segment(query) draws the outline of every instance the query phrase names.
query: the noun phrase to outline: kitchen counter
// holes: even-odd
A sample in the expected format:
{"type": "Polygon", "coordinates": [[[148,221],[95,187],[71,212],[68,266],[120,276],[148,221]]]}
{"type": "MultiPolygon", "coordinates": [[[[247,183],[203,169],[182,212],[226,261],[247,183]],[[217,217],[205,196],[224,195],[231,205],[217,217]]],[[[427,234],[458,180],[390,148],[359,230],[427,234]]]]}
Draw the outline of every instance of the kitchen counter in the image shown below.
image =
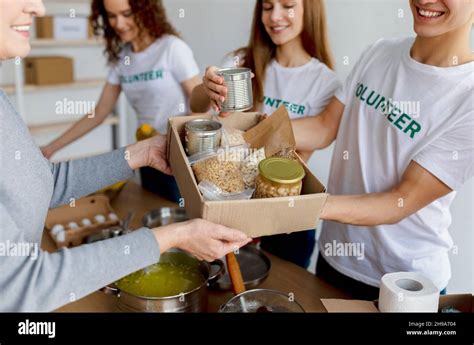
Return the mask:
{"type": "MultiPolygon", "coordinates": [[[[266,288],[294,294],[294,298],[300,303],[307,312],[326,312],[319,298],[350,298],[351,296],[333,287],[306,270],[296,265],[271,255],[267,254],[271,261],[272,267],[268,279],[257,288],[266,288]]],[[[176,206],[175,204],[143,189],[131,180],[111,203],[113,207],[121,219],[125,217],[128,211],[136,211],[135,216],[131,224],[131,228],[137,228],[142,226],[141,221],[143,215],[154,208],[176,206]]],[[[63,312],[117,312],[116,304],[117,300],[116,296],[107,295],[99,290],[79,300],[69,304],[56,311],[63,312]]],[[[220,305],[226,302],[233,296],[232,292],[226,292],[209,290],[208,311],[215,312],[219,309],[220,305]]],[[[48,233],[44,232],[42,246],[44,250],[52,251],[56,249],[54,244],[48,233]]]]}

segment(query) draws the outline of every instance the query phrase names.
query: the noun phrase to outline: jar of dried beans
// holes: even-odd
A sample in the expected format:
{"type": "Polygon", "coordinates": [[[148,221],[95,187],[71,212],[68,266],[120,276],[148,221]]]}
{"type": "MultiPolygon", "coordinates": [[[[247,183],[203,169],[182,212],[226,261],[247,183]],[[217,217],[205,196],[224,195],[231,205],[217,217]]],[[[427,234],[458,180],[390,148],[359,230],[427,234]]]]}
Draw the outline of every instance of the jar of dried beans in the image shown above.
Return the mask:
{"type": "Polygon", "coordinates": [[[278,197],[297,196],[301,194],[302,188],[302,181],[305,176],[305,172],[303,166],[297,161],[284,158],[274,157],[261,161],[259,165],[259,174],[256,181],[256,190],[255,194],[256,198],[269,198],[278,197]]]}

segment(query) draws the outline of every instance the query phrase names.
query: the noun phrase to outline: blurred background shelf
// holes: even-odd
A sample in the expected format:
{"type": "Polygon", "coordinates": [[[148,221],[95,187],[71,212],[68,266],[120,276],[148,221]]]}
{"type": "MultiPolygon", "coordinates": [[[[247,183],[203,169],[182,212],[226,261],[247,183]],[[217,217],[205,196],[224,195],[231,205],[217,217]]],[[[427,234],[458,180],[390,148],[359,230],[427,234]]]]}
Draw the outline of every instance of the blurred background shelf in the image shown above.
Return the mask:
{"type": "Polygon", "coordinates": [[[67,40],[45,39],[34,39],[29,42],[33,48],[52,47],[71,47],[71,46],[75,47],[94,46],[102,46],[104,41],[96,39],[72,40],[67,40]]]}
{"type": "MultiPolygon", "coordinates": [[[[78,120],[71,120],[67,121],[51,123],[32,125],[28,126],[29,130],[32,135],[41,135],[49,133],[58,131],[62,132],[66,130],[73,124],[78,120]]],[[[104,122],[100,125],[113,126],[119,124],[119,118],[115,116],[110,116],[104,120],[104,122]]]]}
{"type": "MultiPolygon", "coordinates": [[[[2,71],[0,86],[9,96],[16,105],[18,111],[30,130],[36,143],[41,146],[46,144],[60,135],[85,114],[82,109],[90,110],[89,105],[95,107],[106,81],[108,66],[106,57],[103,53],[105,43],[103,39],[94,37],[83,31],[83,22],[77,22],[73,25],[77,32],[85,33],[79,37],[66,35],[62,36],[54,32],[55,18],[70,18],[87,19],[91,11],[91,0],[44,0],[47,15],[53,18],[52,23],[46,20],[38,23],[36,18],[32,27],[31,51],[30,57],[65,57],[73,60],[73,82],[47,85],[26,84],[24,60],[9,62],[5,71],[2,71]],[[77,107],[63,115],[58,109],[61,104],[72,104],[77,107]],[[49,25],[53,25],[53,34],[51,34],[49,25]],[[86,108],[81,108],[80,104],[87,104],[86,108]]],[[[122,94],[114,110],[104,122],[90,133],[71,145],[60,151],[54,158],[61,159],[70,159],[80,156],[92,155],[129,144],[127,128],[127,102],[122,94]]],[[[63,28],[64,23],[58,25],[63,28]]]]}
{"type": "MultiPolygon", "coordinates": [[[[100,87],[106,84],[105,79],[85,79],[83,80],[77,80],[72,83],[49,85],[41,85],[25,84],[23,87],[23,92],[25,93],[41,91],[47,91],[51,90],[68,88],[69,89],[79,89],[95,87],[100,87]]],[[[16,91],[16,85],[6,85],[1,88],[9,95],[14,95],[16,91]]]]}

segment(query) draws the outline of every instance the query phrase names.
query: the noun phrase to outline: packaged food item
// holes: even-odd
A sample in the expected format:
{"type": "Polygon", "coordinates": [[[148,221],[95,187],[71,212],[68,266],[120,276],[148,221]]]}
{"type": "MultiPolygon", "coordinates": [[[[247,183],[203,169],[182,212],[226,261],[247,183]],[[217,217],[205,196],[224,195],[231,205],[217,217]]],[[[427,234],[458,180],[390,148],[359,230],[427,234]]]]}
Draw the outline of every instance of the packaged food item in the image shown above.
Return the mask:
{"type": "Polygon", "coordinates": [[[153,128],[150,124],[146,123],[143,123],[136,131],[136,137],[137,141],[140,141],[148,139],[158,134],[158,133],[155,128],[153,128]]]}
{"type": "Polygon", "coordinates": [[[271,157],[260,162],[259,167],[259,174],[257,177],[255,198],[267,198],[278,197],[297,196],[301,194],[302,186],[302,181],[305,176],[305,172],[303,166],[297,161],[285,158],[275,157],[271,157]]]}
{"type": "Polygon", "coordinates": [[[196,119],[185,123],[185,141],[186,151],[189,156],[218,149],[221,143],[222,127],[221,123],[217,121],[205,119],[196,119]]]}
{"type": "Polygon", "coordinates": [[[217,71],[217,74],[221,76],[224,80],[228,90],[227,96],[224,102],[220,104],[221,112],[242,112],[251,109],[253,106],[252,71],[247,68],[232,67],[230,68],[224,68],[217,71]]]}
{"type": "Polygon", "coordinates": [[[74,208],[67,205],[53,209],[48,212],[48,216],[45,222],[45,229],[49,230],[51,237],[58,248],[79,246],[85,243],[86,238],[100,232],[104,229],[119,225],[119,220],[115,221],[108,218],[108,215],[115,212],[111,206],[108,198],[104,195],[99,194],[85,197],[77,200],[74,208]]]}
{"type": "Polygon", "coordinates": [[[242,152],[238,149],[223,149],[201,156],[199,160],[192,163],[192,169],[199,185],[200,181],[208,181],[216,185],[223,191],[229,193],[239,193],[244,191],[245,185],[242,173],[240,169],[242,159],[239,155],[246,151],[242,148],[242,152]]]}
{"type": "Polygon", "coordinates": [[[240,200],[250,200],[255,190],[254,188],[250,188],[246,189],[242,192],[238,193],[229,193],[225,192],[220,188],[211,182],[207,181],[201,181],[198,186],[198,187],[202,194],[205,200],[210,201],[217,201],[240,200]]]}
{"type": "Polygon", "coordinates": [[[106,219],[104,215],[100,214],[99,214],[95,216],[94,219],[97,223],[105,223],[106,219]]]}
{"type": "Polygon", "coordinates": [[[109,213],[108,217],[110,221],[111,220],[113,221],[117,221],[119,220],[118,216],[114,213],[109,213]]]}
{"type": "Polygon", "coordinates": [[[59,224],[55,224],[52,228],[51,231],[51,235],[56,236],[58,232],[65,231],[65,229],[63,225],[59,224]]]}
{"type": "Polygon", "coordinates": [[[288,149],[284,149],[274,155],[273,156],[273,157],[277,157],[284,158],[292,160],[298,160],[298,157],[296,156],[296,152],[295,150],[291,148],[286,148],[288,149]]]}
{"type": "Polygon", "coordinates": [[[79,228],[78,224],[75,222],[70,222],[68,225],[68,229],[70,230],[74,230],[79,228]]]}
{"type": "Polygon", "coordinates": [[[254,151],[245,158],[242,163],[241,167],[242,175],[243,173],[244,182],[247,188],[255,188],[255,181],[258,174],[258,166],[260,162],[266,158],[265,153],[265,148],[261,148],[254,151]]]}
{"type": "Polygon", "coordinates": [[[238,129],[225,127],[222,132],[222,136],[221,145],[224,147],[232,147],[244,145],[246,143],[244,137],[244,131],[238,129]]]}
{"type": "Polygon", "coordinates": [[[64,242],[66,239],[66,232],[63,230],[62,230],[58,232],[55,236],[57,242],[64,242]]]}
{"type": "Polygon", "coordinates": [[[87,226],[91,226],[92,224],[91,220],[87,218],[83,218],[85,219],[82,219],[81,223],[83,227],[84,226],[87,227],[87,226]]]}

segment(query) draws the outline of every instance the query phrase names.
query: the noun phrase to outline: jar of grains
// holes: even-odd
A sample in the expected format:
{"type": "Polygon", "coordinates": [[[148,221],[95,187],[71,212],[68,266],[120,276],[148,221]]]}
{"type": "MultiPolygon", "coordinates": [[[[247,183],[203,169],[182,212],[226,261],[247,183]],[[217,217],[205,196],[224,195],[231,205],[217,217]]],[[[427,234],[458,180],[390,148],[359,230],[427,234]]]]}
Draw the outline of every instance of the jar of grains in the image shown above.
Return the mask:
{"type": "Polygon", "coordinates": [[[256,181],[256,190],[255,194],[256,198],[267,198],[291,196],[297,196],[301,194],[302,186],[302,181],[305,176],[305,172],[303,166],[298,161],[277,157],[272,157],[261,161],[259,165],[259,174],[256,181]]]}

